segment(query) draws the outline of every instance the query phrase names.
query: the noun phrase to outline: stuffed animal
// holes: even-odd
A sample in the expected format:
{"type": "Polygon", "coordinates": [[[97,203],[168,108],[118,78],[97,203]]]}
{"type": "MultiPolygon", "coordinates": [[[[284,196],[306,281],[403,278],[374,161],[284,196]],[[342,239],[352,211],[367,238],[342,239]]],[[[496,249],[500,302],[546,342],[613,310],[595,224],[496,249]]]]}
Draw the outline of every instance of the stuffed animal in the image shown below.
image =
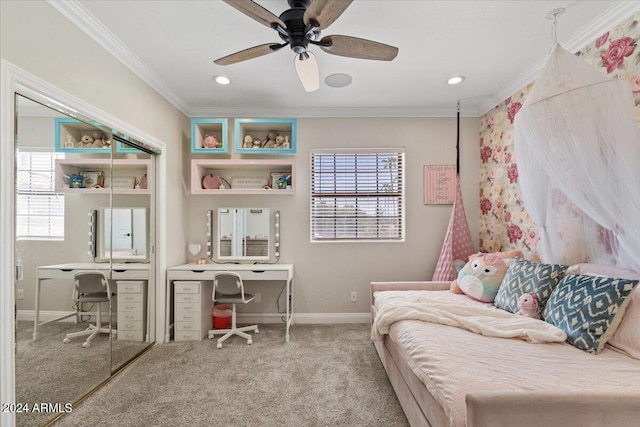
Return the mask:
{"type": "Polygon", "coordinates": [[[218,146],[218,141],[215,135],[205,135],[203,142],[203,146],[206,148],[217,148],[218,146]]]}
{"type": "Polygon", "coordinates": [[[507,265],[502,257],[497,254],[492,253],[486,254],[478,253],[469,257],[469,261],[460,271],[456,280],[453,281],[450,287],[451,292],[458,293],[463,293],[473,299],[483,302],[492,302],[497,294],[503,279],[507,271],[507,265]]]}
{"type": "Polygon", "coordinates": [[[87,134],[83,134],[80,141],[78,144],[78,147],[92,147],[94,140],[94,139],[91,135],[87,134]]]}
{"type": "Polygon", "coordinates": [[[284,148],[285,139],[284,136],[278,135],[277,134],[275,141],[275,147],[273,148],[284,148]]]}
{"type": "Polygon", "coordinates": [[[252,149],[253,148],[261,148],[262,146],[261,140],[257,139],[253,139],[252,143],[253,143],[252,149]]]}
{"type": "Polygon", "coordinates": [[[540,319],[540,315],[538,312],[538,305],[537,296],[534,294],[524,293],[519,297],[517,305],[519,310],[516,313],[516,314],[536,319],[540,319]]]}
{"type": "Polygon", "coordinates": [[[263,148],[274,148],[276,145],[276,141],[277,135],[275,131],[269,131],[267,135],[267,138],[263,145],[263,148]]]}
{"type": "Polygon", "coordinates": [[[246,135],[243,140],[243,148],[252,148],[253,146],[253,139],[250,135],[246,135]]]}
{"type": "Polygon", "coordinates": [[[96,148],[100,148],[105,146],[104,138],[102,133],[98,132],[94,132],[92,135],[94,141],[93,142],[92,147],[96,148]]]}

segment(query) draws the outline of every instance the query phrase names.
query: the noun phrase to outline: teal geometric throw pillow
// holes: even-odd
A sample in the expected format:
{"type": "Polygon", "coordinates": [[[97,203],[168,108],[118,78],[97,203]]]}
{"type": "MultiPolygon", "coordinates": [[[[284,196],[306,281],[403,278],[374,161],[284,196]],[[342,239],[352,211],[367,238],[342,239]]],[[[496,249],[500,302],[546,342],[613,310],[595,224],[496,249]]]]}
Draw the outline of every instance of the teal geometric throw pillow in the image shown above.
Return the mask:
{"type": "Polygon", "coordinates": [[[600,353],[607,341],[613,336],[621,321],[630,298],[627,298],[639,282],[632,280],[595,276],[569,275],[563,278],[550,297],[543,314],[545,321],[563,330],[567,335],[567,340],[576,347],[584,351],[594,354],[600,353]]]}
{"type": "Polygon", "coordinates": [[[495,306],[513,313],[518,312],[517,302],[519,297],[524,293],[536,294],[538,303],[538,312],[541,313],[545,305],[551,294],[563,276],[568,266],[556,264],[547,264],[532,262],[524,259],[516,258],[509,268],[504,278],[494,301],[495,306]]]}

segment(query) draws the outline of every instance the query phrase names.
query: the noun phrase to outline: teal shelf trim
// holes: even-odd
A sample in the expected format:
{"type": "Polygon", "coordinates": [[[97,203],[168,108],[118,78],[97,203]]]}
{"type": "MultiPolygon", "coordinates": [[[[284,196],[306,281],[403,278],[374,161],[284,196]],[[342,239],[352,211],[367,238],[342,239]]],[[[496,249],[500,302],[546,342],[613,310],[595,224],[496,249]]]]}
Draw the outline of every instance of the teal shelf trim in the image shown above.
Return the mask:
{"type": "MultiPolygon", "coordinates": [[[[90,148],[86,147],[67,147],[61,139],[61,134],[60,132],[61,126],[69,124],[83,124],[84,122],[71,118],[54,118],[55,128],[55,152],[82,153],[111,153],[111,147],[90,148]]],[[[121,153],[143,153],[143,152],[132,147],[124,146],[121,142],[116,142],[116,152],[121,153]]],[[[103,131],[96,127],[96,131],[104,133],[103,131]]],[[[97,121],[95,125],[100,125],[97,121]]]]}
{"type": "Polygon", "coordinates": [[[253,119],[245,118],[241,118],[234,121],[234,152],[248,154],[270,154],[274,155],[285,154],[290,155],[296,153],[297,145],[297,120],[288,118],[253,119]],[[248,134],[255,138],[257,137],[263,141],[267,133],[272,130],[280,135],[284,135],[288,136],[289,144],[289,148],[244,148],[243,145],[244,136],[248,134]]]}
{"type": "Polygon", "coordinates": [[[228,138],[228,119],[224,118],[200,118],[196,119],[191,119],[191,153],[196,154],[227,154],[229,149],[228,138]],[[198,146],[202,144],[201,141],[206,133],[200,133],[200,128],[205,129],[220,129],[218,130],[213,130],[208,132],[214,134],[219,142],[221,141],[222,143],[221,147],[215,148],[209,148],[198,146]]]}

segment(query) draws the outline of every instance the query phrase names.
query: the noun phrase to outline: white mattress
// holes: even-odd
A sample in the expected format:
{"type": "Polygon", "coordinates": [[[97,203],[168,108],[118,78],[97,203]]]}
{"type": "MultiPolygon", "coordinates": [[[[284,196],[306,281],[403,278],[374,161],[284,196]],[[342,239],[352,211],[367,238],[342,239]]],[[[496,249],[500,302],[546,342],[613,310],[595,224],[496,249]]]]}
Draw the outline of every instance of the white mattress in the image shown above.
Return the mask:
{"type": "MultiPolygon", "coordinates": [[[[451,426],[466,426],[465,395],[470,392],[495,391],[574,391],[621,392],[628,391],[640,393],[640,362],[606,347],[600,355],[592,355],[565,343],[533,344],[517,339],[489,338],[458,328],[412,320],[405,320],[392,324],[388,334],[408,358],[408,364],[443,408],[450,421],[451,426]]],[[[467,304],[483,304],[461,295],[453,294],[448,291],[387,291],[375,293],[375,305],[378,310],[387,298],[401,295],[414,296],[423,292],[442,294],[442,298],[467,304]]]]}

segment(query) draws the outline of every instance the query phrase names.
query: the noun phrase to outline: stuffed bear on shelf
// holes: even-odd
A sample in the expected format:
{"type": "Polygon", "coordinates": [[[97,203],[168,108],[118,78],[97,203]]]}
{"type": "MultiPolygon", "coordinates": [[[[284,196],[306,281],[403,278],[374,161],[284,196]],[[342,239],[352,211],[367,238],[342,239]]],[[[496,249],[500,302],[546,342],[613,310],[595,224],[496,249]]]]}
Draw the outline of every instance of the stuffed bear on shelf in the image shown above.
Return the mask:
{"type": "Polygon", "coordinates": [[[265,142],[262,146],[264,148],[275,148],[276,146],[277,133],[274,131],[269,131],[267,135],[267,138],[265,142]]]}

